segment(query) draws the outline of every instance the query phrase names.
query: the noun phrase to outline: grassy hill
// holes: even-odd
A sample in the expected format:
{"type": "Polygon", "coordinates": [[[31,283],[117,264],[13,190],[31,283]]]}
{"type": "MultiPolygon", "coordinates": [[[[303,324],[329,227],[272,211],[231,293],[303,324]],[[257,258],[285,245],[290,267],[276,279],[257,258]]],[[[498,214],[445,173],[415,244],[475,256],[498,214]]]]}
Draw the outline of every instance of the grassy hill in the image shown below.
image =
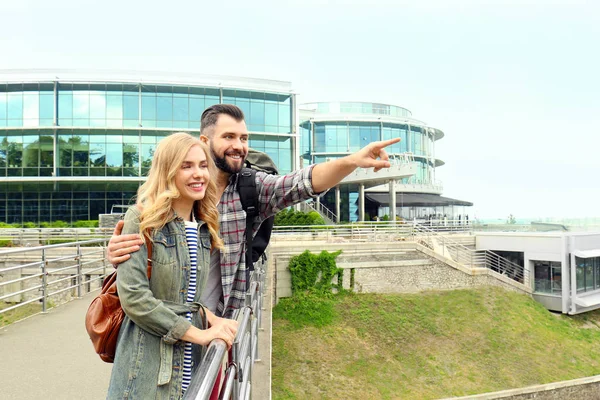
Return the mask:
{"type": "Polygon", "coordinates": [[[326,299],[314,297],[283,299],[273,311],[273,399],[433,399],[501,390],[600,374],[600,313],[592,313],[571,317],[551,313],[529,297],[492,287],[480,289],[412,294],[358,294],[340,295],[326,299]]]}

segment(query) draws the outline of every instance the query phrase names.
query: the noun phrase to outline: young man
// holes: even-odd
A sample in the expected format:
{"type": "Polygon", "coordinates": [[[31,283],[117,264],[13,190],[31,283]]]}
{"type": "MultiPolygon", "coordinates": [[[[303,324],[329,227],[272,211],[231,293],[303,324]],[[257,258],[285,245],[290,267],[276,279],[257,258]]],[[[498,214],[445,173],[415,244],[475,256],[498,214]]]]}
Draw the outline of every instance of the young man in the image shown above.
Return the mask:
{"type": "MultiPolygon", "coordinates": [[[[220,232],[225,244],[225,249],[212,253],[208,282],[202,297],[203,304],[218,316],[230,317],[233,311],[243,306],[246,287],[245,241],[246,214],[243,210],[237,187],[237,177],[244,164],[248,151],[249,134],[244,119],[243,112],[236,105],[220,104],[209,107],[202,113],[200,139],[209,144],[213,158],[218,169],[216,175],[217,193],[221,199],[218,205],[220,217],[220,232]]],[[[354,154],[328,162],[309,166],[282,176],[256,172],[257,189],[259,193],[259,216],[255,219],[253,227],[255,233],[263,220],[283,209],[308,199],[317,197],[338,183],[357,168],[374,168],[374,172],[390,166],[384,147],[398,142],[400,138],[371,143],[354,154]]],[[[143,242],[137,235],[120,235],[122,224],[118,223],[108,247],[108,259],[114,266],[129,258],[129,253],[136,251],[143,242]]]]}

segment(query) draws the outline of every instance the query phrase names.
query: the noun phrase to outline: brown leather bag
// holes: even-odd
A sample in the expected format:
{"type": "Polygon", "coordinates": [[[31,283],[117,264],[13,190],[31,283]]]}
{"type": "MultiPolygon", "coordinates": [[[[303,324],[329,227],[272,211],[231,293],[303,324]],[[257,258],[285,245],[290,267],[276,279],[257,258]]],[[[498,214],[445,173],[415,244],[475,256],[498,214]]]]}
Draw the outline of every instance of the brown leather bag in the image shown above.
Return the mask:
{"type": "MultiPolygon", "coordinates": [[[[117,291],[117,286],[116,282],[117,274],[117,270],[109,275],[104,280],[100,294],[93,299],[87,311],[85,321],[86,329],[94,347],[96,352],[102,360],[109,363],[113,363],[116,352],[117,342],[119,332],[124,316],[124,312],[121,306],[117,291]]],[[[148,258],[147,271],[148,279],[151,279],[152,261],[152,241],[146,237],[146,243],[148,251],[148,258]]]]}

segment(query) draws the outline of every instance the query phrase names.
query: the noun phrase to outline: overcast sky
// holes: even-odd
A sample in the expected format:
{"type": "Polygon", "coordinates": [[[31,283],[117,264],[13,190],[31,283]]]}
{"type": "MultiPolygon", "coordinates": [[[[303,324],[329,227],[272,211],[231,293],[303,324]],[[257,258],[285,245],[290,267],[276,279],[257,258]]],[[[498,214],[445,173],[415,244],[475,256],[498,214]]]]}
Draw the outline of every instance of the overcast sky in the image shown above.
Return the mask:
{"type": "Polygon", "coordinates": [[[82,1],[60,0],[48,1],[2,0],[0,4],[0,69],[67,68],[154,71],[229,75],[290,81],[301,102],[344,100],[390,103],[410,109],[414,117],[444,131],[446,136],[436,144],[436,156],[447,164],[437,169],[437,178],[443,182],[445,196],[475,202],[474,213],[479,218],[504,217],[511,213],[519,217],[599,217],[600,187],[600,1],[426,1],[262,1],[82,1]]]}

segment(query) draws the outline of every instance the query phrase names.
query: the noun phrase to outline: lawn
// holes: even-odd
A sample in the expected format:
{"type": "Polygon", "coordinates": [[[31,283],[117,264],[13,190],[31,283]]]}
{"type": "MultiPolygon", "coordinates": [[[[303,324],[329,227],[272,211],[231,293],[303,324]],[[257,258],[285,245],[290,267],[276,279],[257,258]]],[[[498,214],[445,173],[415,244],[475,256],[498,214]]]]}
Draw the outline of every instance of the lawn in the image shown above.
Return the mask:
{"type": "Polygon", "coordinates": [[[305,299],[283,299],[273,311],[273,369],[272,386],[274,399],[433,399],[501,390],[600,374],[600,312],[571,317],[551,313],[527,296],[492,287],[479,289],[409,294],[346,294],[324,300],[311,296],[305,299]]]}

